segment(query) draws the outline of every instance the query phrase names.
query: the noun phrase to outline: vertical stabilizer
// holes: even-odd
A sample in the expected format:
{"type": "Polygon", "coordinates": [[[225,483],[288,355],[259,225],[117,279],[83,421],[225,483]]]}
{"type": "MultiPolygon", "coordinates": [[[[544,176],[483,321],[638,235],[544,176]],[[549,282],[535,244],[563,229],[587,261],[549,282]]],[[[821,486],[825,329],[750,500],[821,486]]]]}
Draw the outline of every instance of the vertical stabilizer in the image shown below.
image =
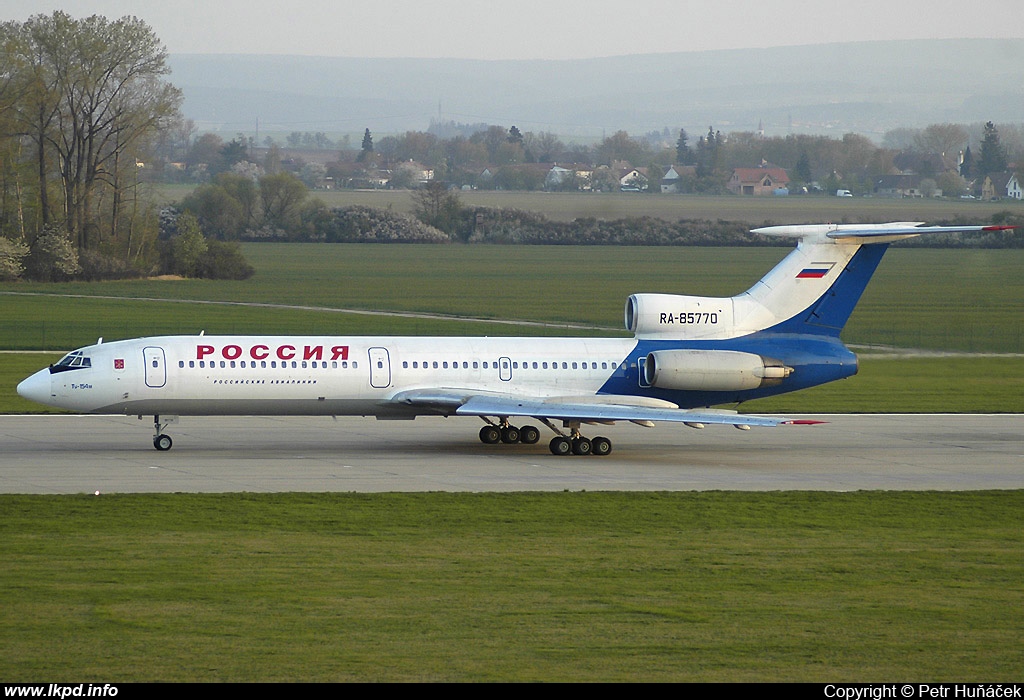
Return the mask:
{"type": "Polygon", "coordinates": [[[821,335],[838,336],[851,314],[886,251],[888,244],[861,245],[857,243],[840,243],[824,238],[814,236],[802,240],[796,249],[748,291],[734,299],[738,326],[749,332],[764,330],[821,335]]]}

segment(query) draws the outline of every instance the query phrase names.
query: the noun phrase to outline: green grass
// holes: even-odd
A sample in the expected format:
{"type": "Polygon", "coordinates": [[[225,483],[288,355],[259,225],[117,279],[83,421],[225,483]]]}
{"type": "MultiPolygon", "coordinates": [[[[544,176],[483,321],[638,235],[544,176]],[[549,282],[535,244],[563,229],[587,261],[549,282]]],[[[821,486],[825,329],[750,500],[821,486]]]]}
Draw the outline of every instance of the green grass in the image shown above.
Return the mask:
{"type": "MultiPolygon", "coordinates": [[[[746,290],[788,252],[786,248],[650,248],[514,246],[393,246],[322,244],[250,244],[243,248],[259,272],[252,279],[238,282],[140,280],[99,283],[1,284],[0,292],[129,297],[125,300],[78,301],[60,298],[0,295],[0,349],[65,349],[93,342],[99,335],[110,339],[170,332],[306,332],[378,334],[417,333],[494,335],[551,332],[495,326],[482,331],[440,322],[405,321],[288,310],[277,311],[231,307],[167,305],[139,298],[211,300],[438,313],[460,316],[581,324],[615,330],[621,328],[623,302],[634,291],[729,296],[746,290]]],[[[888,252],[843,335],[847,342],[965,351],[1024,352],[1024,250],[896,250],[888,252]]]]}
{"type": "Polygon", "coordinates": [[[743,403],[743,412],[772,413],[791,415],[818,413],[1024,413],[1024,357],[920,357],[895,359],[869,355],[860,358],[860,371],[852,378],[780,396],[743,403]]]}
{"type": "MultiPolygon", "coordinates": [[[[1020,203],[1010,201],[990,202],[949,199],[929,199],[841,198],[825,196],[756,197],[689,195],[652,195],[632,193],[557,193],[477,190],[459,192],[462,205],[469,207],[514,208],[532,211],[558,221],[570,221],[576,218],[589,217],[608,219],[648,216],[674,221],[682,218],[741,221],[757,226],[769,221],[788,223],[896,221],[914,220],[932,223],[959,215],[977,219],[979,223],[987,223],[994,212],[1021,210],[1020,203]]],[[[311,198],[318,198],[331,208],[359,205],[393,210],[409,214],[415,209],[411,191],[334,190],[311,193],[311,198]]],[[[194,188],[186,186],[164,186],[156,187],[156,198],[162,202],[179,201],[194,188]]]]}
{"type": "Polygon", "coordinates": [[[1024,491],[957,493],[679,493],[433,494],[4,496],[0,516],[0,676],[9,682],[59,678],[93,681],[757,681],[876,682],[918,677],[934,681],[1017,681],[1024,670],[1019,641],[1024,633],[1024,559],[1020,556],[1024,526],[1024,491]]]}
{"type": "MultiPolygon", "coordinates": [[[[620,329],[624,299],[636,291],[728,296],[744,290],[788,252],[782,248],[587,248],[483,246],[394,246],[292,244],[249,244],[244,249],[259,271],[254,279],[238,282],[144,280],[92,283],[0,285],[0,310],[0,349],[50,349],[64,351],[97,341],[159,334],[195,334],[456,335],[628,335],[620,329]],[[324,311],[341,307],[590,325],[591,329],[483,324],[460,320],[361,315],[324,311]],[[207,300],[321,307],[314,309],[177,303],[157,299],[207,300]]],[[[895,250],[889,251],[843,334],[845,342],[972,352],[1024,352],[1024,251],[895,250]]],[[[858,377],[793,395],[746,404],[744,410],[791,413],[830,412],[1024,412],[1024,362],[1019,358],[924,358],[883,360],[867,357],[858,377]]],[[[17,382],[55,357],[0,355],[0,412],[42,411],[13,394],[17,382]]]]}

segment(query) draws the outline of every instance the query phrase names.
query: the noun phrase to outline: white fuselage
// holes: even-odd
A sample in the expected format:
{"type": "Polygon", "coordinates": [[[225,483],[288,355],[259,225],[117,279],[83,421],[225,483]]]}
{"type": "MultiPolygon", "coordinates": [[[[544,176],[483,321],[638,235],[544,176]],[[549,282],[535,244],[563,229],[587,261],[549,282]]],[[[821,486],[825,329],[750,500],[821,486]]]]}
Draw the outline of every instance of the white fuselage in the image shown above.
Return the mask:
{"type": "Polygon", "coordinates": [[[193,415],[374,415],[399,418],[434,412],[392,401],[397,394],[420,389],[442,391],[449,387],[463,393],[544,398],[594,395],[614,376],[638,375],[637,365],[624,361],[638,341],[629,339],[535,338],[166,336],[98,344],[79,350],[89,364],[60,371],[42,370],[24,381],[18,392],[38,401],[82,412],[193,415]]]}

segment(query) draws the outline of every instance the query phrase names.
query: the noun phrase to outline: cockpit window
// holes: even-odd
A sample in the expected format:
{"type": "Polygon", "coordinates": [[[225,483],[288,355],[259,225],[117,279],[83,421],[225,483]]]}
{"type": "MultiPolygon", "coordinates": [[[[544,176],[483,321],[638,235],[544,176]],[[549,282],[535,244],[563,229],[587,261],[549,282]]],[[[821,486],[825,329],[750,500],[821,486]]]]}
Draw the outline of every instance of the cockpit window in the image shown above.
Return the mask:
{"type": "Polygon", "coordinates": [[[79,349],[69,353],[58,362],[56,363],[55,367],[68,368],[86,368],[91,367],[91,358],[85,355],[79,349]]]}

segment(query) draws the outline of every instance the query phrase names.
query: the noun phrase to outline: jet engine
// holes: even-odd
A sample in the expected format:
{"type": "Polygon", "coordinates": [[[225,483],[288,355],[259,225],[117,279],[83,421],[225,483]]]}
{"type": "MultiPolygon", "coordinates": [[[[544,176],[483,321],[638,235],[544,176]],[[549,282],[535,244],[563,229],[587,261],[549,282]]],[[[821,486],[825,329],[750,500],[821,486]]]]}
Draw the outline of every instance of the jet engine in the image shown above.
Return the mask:
{"type": "Polygon", "coordinates": [[[647,383],[660,389],[699,391],[736,391],[754,389],[779,384],[794,371],[779,360],[745,352],[719,350],[665,350],[648,353],[644,370],[647,383]]]}
{"type": "Polygon", "coordinates": [[[734,323],[733,300],[729,298],[717,298],[661,294],[634,294],[628,298],[625,308],[625,327],[640,337],[648,338],[661,337],[679,339],[687,339],[719,337],[730,332],[734,323]]]}

